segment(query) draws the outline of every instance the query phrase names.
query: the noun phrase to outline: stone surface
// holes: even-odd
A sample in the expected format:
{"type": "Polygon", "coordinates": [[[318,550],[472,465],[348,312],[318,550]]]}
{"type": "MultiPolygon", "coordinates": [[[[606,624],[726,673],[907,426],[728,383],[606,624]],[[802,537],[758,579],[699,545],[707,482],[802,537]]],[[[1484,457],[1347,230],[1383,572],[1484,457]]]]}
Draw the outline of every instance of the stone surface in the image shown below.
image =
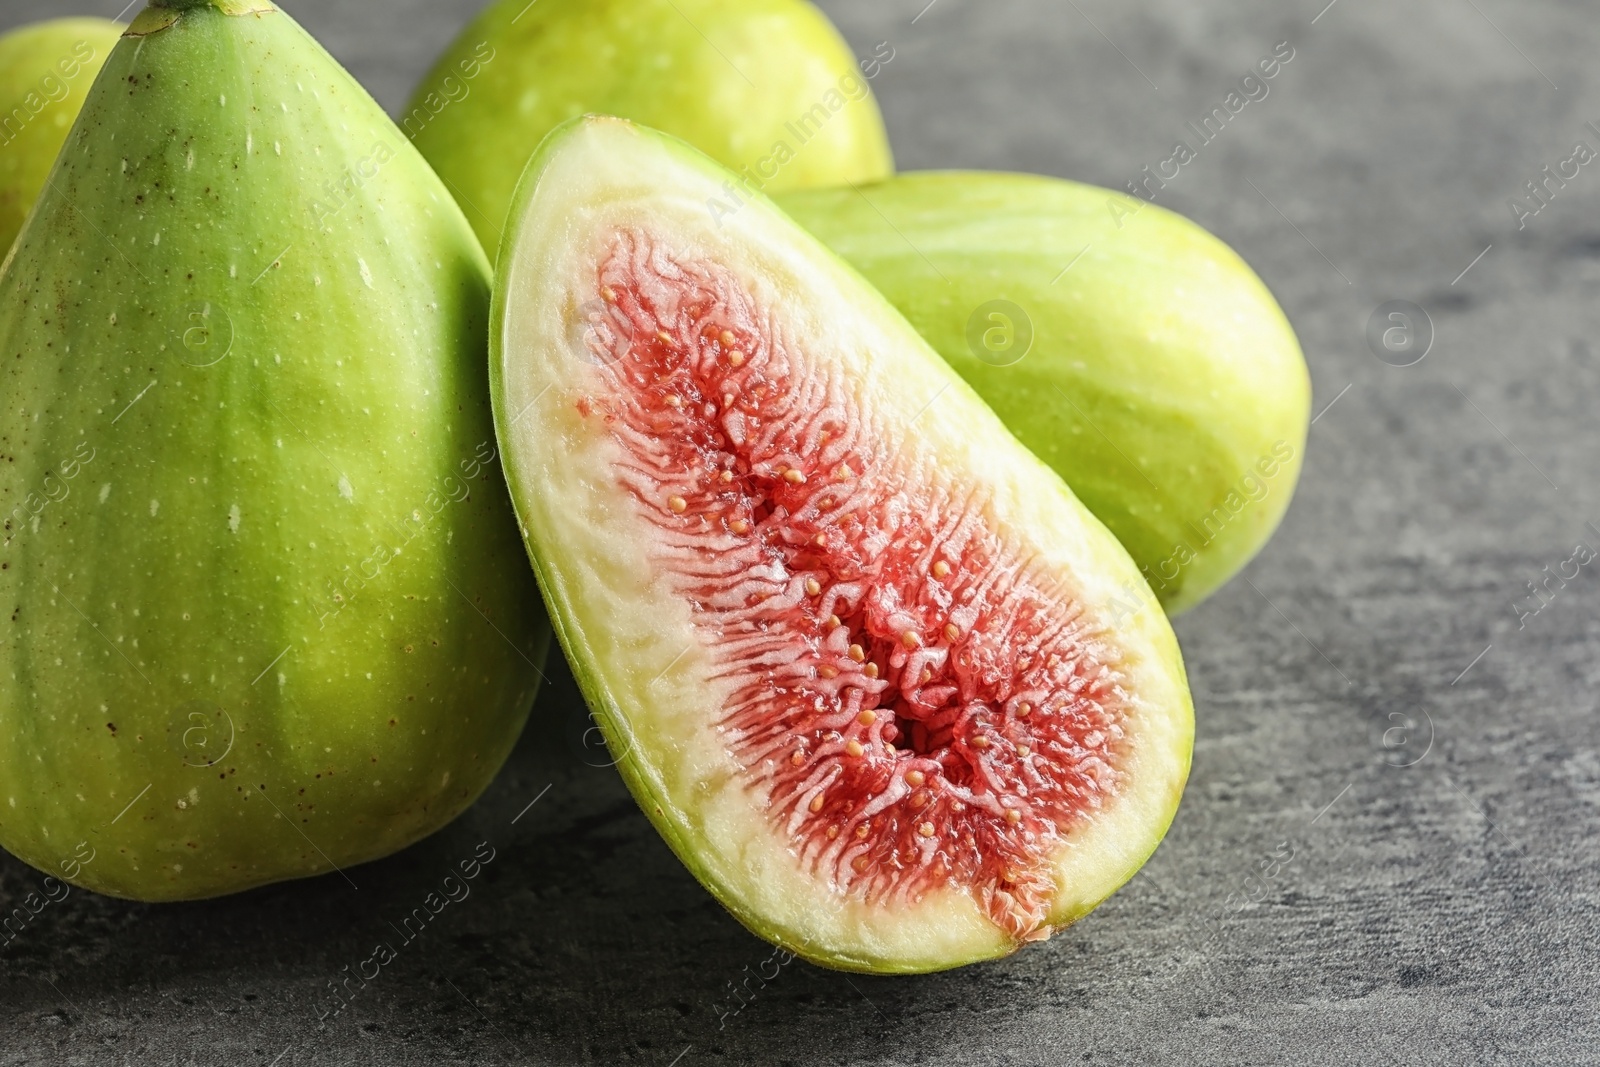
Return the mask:
{"type": "MultiPolygon", "coordinates": [[[[826,2],[861,56],[888,40],[896,55],[875,80],[903,169],[948,166],[1035,170],[1118,187],[1161,160],[1276,42],[1290,41],[1295,57],[1157,197],[1239,248],[1279,295],[1306,344],[1319,410],[1298,497],[1278,537],[1241,578],[1179,622],[1200,716],[1193,778],[1170,836],[1143,873],[1083,923],[1010,960],[923,978],[866,978],[777,963],[690,879],[608,769],[560,662],[511,765],[467,817],[400,856],[337,875],[208,903],[153,908],[76,893],[45,910],[0,957],[0,1064],[944,1064],[1550,1064],[1591,1061],[1597,1041],[1596,830],[1600,817],[1596,568],[1587,567],[1534,616],[1527,584],[1600,539],[1595,329],[1600,281],[1600,176],[1587,166],[1520,228],[1506,200],[1582,141],[1600,149],[1591,54],[1600,36],[1582,5],[1485,0],[1464,4],[1240,0],[1052,3],[1042,0],[826,2]],[[1369,316],[1386,300],[1412,300],[1428,310],[1437,336],[1425,360],[1403,369],[1377,360],[1364,340],[1369,316]],[[485,840],[496,854],[469,888],[408,944],[395,927],[485,840]],[[382,941],[398,953],[340,1014],[318,1022],[333,982],[382,941]]],[[[421,0],[335,0],[289,8],[392,110],[475,5],[421,0]]],[[[0,858],[0,902],[12,907],[42,876],[0,858]]],[[[0,0],[0,27],[60,12],[55,0],[0,0]]],[[[75,7],[112,16],[118,5],[82,0],[75,7]]]]}

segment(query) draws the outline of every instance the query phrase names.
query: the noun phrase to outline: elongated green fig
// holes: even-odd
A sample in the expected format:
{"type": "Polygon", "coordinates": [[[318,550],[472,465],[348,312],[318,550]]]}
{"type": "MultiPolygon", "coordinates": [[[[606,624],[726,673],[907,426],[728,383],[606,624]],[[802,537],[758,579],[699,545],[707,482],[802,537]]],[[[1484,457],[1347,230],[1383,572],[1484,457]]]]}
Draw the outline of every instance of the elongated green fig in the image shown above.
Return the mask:
{"type": "Polygon", "coordinates": [[[0,279],[0,342],[6,370],[0,420],[0,601],[0,845],[26,861],[104,893],[153,901],[203,897],[350,866],[394,851],[443,825],[475,799],[507,755],[527,714],[547,636],[499,470],[484,374],[490,266],[449,194],[368,95],[297,24],[264,0],[167,1],[145,8],[109,57],[0,279]]]}
{"type": "Polygon", "coordinates": [[[1065,479],[1077,495],[1123,542],[1169,613],[1191,608],[1238,572],[1262,548],[1288,507],[1301,464],[1309,417],[1310,380],[1295,334],[1274,299],[1250,268],[1223,243],[1183,217],[1112,191],[1050,178],[998,173],[932,172],[903,175],[863,189],[793,193],[777,198],[780,206],[864,274],[998,413],[1018,438],[1065,479]]]}
{"type": "Polygon", "coordinates": [[[634,796],[685,864],[750,930],[822,965],[865,971],[924,972],[1005,954],[1082,916],[1134,873],[1156,846],[1174,813],[1189,765],[1193,715],[1179,650],[1165,615],[1154,607],[1114,619],[1111,604],[1142,581],[1126,552],[1051,470],[1030,454],[886,301],[826,249],[759,195],[733,217],[714,221],[704,206],[730,174],[684,143],[614,118],[583,118],[556,130],[538,151],[520,185],[496,275],[490,380],[512,498],[559,638],[634,796]]]}
{"type": "Polygon", "coordinates": [[[39,193],[92,82],[121,33],[122,25],[100,18],[62,18],[24,26],[0,36],[0,259],[12,244],[39,193]]]}
{"type": "Polygon", "coordinates": [[[826,16],[806,0],[518,0],[497,0],[467,26],[420,85],[399,123],[460,200],[485,247],[494,253],[519,175],[539,141],[560,122],[585,113],[616,115],[658,128],[688,141],[739,173],[734,182],[774,190],[875,181],[893,172],[885,127],[867,82],[895,55],[892,45],[882,42],[860,66],[826,16]]]}

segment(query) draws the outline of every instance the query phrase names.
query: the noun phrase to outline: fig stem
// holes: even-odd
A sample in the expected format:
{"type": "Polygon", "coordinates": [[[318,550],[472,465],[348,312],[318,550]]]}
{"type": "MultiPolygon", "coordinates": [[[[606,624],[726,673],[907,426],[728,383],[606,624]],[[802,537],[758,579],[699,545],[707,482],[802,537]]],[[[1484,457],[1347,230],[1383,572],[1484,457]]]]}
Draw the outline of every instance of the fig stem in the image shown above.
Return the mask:
{"type": "Polygon", "coordinates": [[[149,8],[188,11],[211,7],[224,14],[235,15],[275,10],[272,4],[266,0],[149,0],[149,8]]]}

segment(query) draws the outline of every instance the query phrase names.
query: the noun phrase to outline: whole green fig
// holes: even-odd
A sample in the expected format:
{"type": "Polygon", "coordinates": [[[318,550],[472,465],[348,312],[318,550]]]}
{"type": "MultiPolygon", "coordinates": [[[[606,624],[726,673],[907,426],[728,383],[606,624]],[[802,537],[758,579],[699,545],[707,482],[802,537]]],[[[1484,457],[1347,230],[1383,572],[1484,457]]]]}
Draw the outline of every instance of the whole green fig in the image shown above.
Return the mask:
{"type": "Polygon", "coordinates": [[[1237,573],[1263,546],[1287,509],[1299,472],[1309,420],[1310,380],[1295,334],[1270,292],[1244,262],[1219,239],[1177,214],[1107,189],[1032,175],[967,172],[907,173],[861,189],[796,192],[777,197],[781,206],[865,275],[995,410],[1019,439],[1054,469],[1124,544],[1170,614],[1192,607],[1237,573]]]}
{"type": "Polygon", "coordinates": [[[158,0],[136,18],[94,85],[41,198],[0,277],[0,343],[6,367],[0,421],[0,845],[28,862],[101,892],[147,900],[197,898],[339,869],[395,851],[449,822],[483,790],[519,736],[549,633],[524,561],[498,462],[486,388],[489,263],[449,194],[369,96],[296,23],[265,0],[158,0]]]}
{"type": "Polygon", "coordinates": [[[421,83],[399,123],[458,198],[487,250],[494,254],[523,165],[546,134],[565,120],[590,112],[621,116],[679,136],[738,173],[735,180],[770,191],[873,181],[892,173],[892,160],[883,121],[867,83],[895,53],[892,44],[882,42],[859,66],[827,17],[806,0],[496,0],[465,28],[421,83]]]}

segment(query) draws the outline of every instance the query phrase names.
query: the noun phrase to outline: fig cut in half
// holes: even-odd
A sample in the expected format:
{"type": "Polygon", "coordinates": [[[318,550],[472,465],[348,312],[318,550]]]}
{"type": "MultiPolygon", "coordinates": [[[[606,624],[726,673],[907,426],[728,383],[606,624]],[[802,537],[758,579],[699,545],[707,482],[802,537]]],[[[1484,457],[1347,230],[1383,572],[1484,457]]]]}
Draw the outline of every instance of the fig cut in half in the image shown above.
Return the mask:
{"type": "Polygon", "coordinates": [[[552,131],[523,175],[499,261],[491,331],[491,378],[505,467],[525,540],[562,645],[634,796],[685,865],[751,931],[819,964],[869,972],[927,972],[1006,954],[1079,918],[1129,878],[1152,852],[1173,817],[1189,766],[1193,715],[1179,651],[1167,620],[1124,549],[870,285],[760,195],[724,211],[730,173],[686,144],[619,119],[586,117],[552,131]]]}

